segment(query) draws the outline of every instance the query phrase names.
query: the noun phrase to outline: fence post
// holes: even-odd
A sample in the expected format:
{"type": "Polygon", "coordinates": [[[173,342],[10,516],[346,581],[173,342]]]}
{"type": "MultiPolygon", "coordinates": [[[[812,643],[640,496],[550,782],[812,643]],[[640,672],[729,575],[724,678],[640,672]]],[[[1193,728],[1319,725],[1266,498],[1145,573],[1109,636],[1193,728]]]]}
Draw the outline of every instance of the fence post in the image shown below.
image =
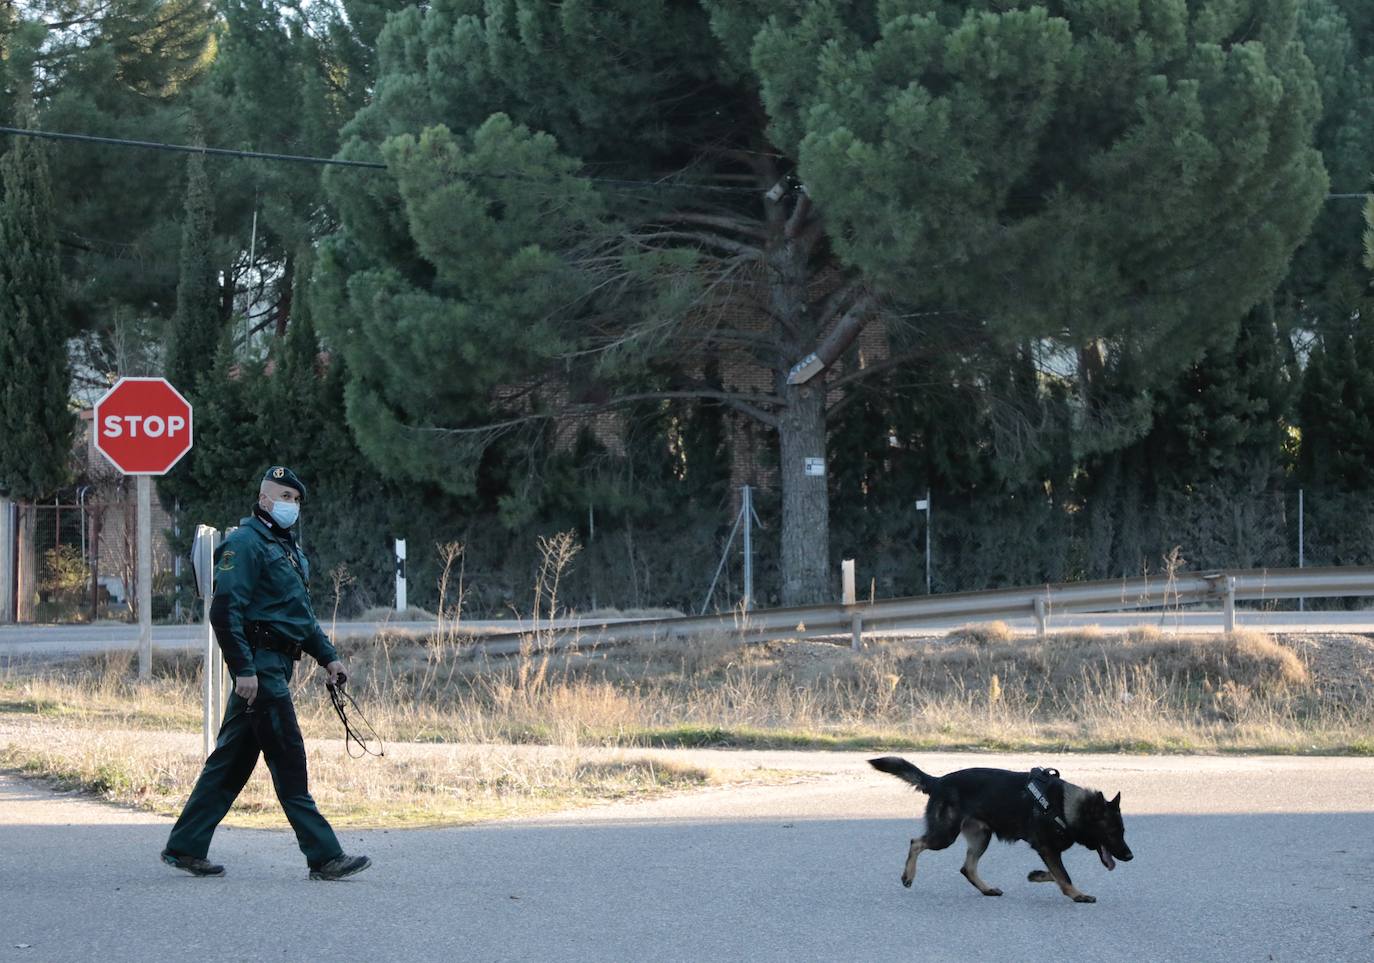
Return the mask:
{"type": "Polygon", "coordinates": [[[37,572],[38,554],[36,545],[37,525],[37,507],[30,503],[15,503],[15,525],[16,537],[14,605],[15,621],[19,623],[29,623],[35,620],[34,602],[37,596],[37,572]]]}
{"type": "Polygon", "coordinates": [[[13,502],[6,498],[0,497],[0,624],[12,622],[15,617],[15,542],[16,536],[15,507],[13,502]]]}
{"type": "MultiPolygon", "coordinates": [[[[173,620],[179,625],[182,621],[181,590],[182,586],[181,551],[176,551],[173,556],[173,565],[174,603],[173,620]]],[[[173,534],[179,541],[180,533],[180,509],[179,500],[175,500],[173,512],[173,534]]]]}
{"type": "Polygon", "coordinates": [[[99,616],[100,540],[101,506],[96,506],[90,512],[90,543],[91,549],[90,560],[91,582],[91,620],[94,624],[99,616]]]}
{"type": "MultiPolygon", "coordinates": [[[[1305,539],[1304,490],[1300,488],[1298,492],[1298,569],[1304,568],[1305,546],[1305,539]]],[[[1298,607],[1300,612],[1305,610],[1305,598],[1300,596],[1298,600],[1298,607]]]]}
{"type": "Polygon", "coordinates": [[[712,596],[720,575],[728,558],[730,548],[744,513],[744,506],[742,505],[741,512],[736,515],[726,545],[702,606],[699,614],[705,614],[707,607],[712,596]]]}
{"type": "Polygon", "coordinates": [[[1235,595],[1236,591],[1236,579],[1228,574],[1225,578],[1225,591],[1223,612],[1224,618],[1224,630],[1228,633],[1233,633],[1236,629],[1235,595]]]}

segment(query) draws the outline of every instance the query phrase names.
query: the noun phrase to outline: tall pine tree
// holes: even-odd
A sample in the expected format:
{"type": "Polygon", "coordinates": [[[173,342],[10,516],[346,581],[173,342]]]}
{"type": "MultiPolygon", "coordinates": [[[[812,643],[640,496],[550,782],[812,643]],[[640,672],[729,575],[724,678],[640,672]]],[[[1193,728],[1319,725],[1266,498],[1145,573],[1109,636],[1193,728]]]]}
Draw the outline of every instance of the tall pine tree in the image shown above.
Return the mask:
{"type": "Polygon", "coordinates": [[[855,364],[860,334],[880,324],[918,355],[929,346],[896,330],[922,306],[951,309],[1006,343],[1054,338],[1070,349],[1105,340],[1112,351],[1132,339],[1154,378],[1187,364],[1214,319],[1236,317],[1270,294],[1317,209],[1326,180],[1309,138],[1320,106],[1310,64],[1296,42],[1292,0],[1151,5],[982,0],[977,3],[820,0],[781,6],[749,0],[586,4],[445,0],[391,15],[379,41],[376,96],[347,129],[346,157],[387,162],[387,174],[328,176],[344,227],[325,247],[323,282],[331,294],[325,334],[349,359],[349,419],[372,460],[394,474],[470,491],[487,441],[508,445],[519,426],[532,458],[549,449],[539,427],[554,419],[637,405],[646,397],[720,401],[774,433],[781,495],[782,598],[795,603],[833,596],[828,481],[805,467],[828,454],[827,407],[874,368],[855,364]],[[719,391],[700,378],[709,358],[759,375],[719,391]],[[654,180],[657,189],[637,191],[597,184],[597,177],[654,180]]]}

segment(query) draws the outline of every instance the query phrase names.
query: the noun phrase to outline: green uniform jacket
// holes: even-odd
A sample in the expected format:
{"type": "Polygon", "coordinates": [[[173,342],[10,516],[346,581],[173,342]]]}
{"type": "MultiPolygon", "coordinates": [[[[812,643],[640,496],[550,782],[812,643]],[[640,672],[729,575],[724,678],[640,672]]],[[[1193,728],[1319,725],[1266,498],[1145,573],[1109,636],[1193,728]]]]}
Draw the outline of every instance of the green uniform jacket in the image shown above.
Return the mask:
{"type": "Polygon", "coordinates": [[[339,657],[315,616],[307,587],[309,568],[307,560],[289,533],[282,536],[258,518],[250,515],[225,540],[215,553],[214,588],[210,617],[219,645],[234,676],[255,675],[254,654],[245,632],[245,621],[268,622],[275,633],[297,643],[324,667],[339,657]]]}

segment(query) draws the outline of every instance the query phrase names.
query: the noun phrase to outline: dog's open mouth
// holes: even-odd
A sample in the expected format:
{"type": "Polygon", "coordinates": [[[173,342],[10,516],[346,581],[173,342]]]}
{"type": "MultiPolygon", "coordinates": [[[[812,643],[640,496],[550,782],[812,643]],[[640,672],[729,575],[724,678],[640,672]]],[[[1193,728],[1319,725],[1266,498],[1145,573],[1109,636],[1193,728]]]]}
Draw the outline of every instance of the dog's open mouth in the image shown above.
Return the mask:
{"type": "Polygon", "coordinates": [[[1105,845],[1099,847],[1098,852],[1103,865],[1110,871],[1114,869],[1116,864],[1115,860],[1105,845]]]}

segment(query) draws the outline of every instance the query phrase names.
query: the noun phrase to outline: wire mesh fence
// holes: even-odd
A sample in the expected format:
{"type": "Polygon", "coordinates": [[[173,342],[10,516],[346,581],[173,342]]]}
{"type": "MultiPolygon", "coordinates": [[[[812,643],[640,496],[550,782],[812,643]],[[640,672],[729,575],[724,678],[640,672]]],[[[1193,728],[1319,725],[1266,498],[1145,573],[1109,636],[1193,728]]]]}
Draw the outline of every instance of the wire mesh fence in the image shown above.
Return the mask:
{"type": "MultiPolygon", "coordinates": [[[[1303,490],[1233,494],[1214,489],[1164,493],[1138,504],[943,503],[936,492],[929,511],[886,512],[859,519],[839,508],[831,512],[831,550],[838,600],[840,558],[856,557],[859,595],[886,598],[926,593],[928,566],[931,591],[939,593],[1199,570],[1374,565],[1374,497],[1360,493],[1303,490]]],[[[135,619],[136,528],[133,498],[74,498],[20,507],[18,558],[21,621],[54,622],[135,619]]],[[[719,577],[709,607],[720,610],[737,606],[745,589],[744,547],[721,531],[696,531],[683,525],[661,531],[599,528],[562,586],[559,604],[582,611],[612,606],[699,610],[714,572],[719,577]]],[[[501,614],[519,606],[519,589],[530,565],[517,551],[486,552],[483,540],[470,541],[466,590],[473,615],[501,614]]],[[[155,622],[195,618],[195,606],[186,604],[185,577],[189,562],[174,555],[166,537],[178,520],[155,506],[153,612],[155,622]]],[[[766,494],[759,499],[750,558],[756,605],[764,608],[779,604],[779,505],[766,494]]],[[[377,552],[389,574],[391,545],[352,545],[354,552],[377,552]]],[[[412,580],[412,601],[432,604],[428,585],[412,580]]],[[[389,605],[389,580],[368,604],[389,605]]],[[[1335,601],[1307,602],[1308,607],[1362,603],[1335,601]]]]}
{"type": "MultiPolygon", "coordinates": [[[[39,622],[73,622],[106,619],[130,621],[137,619],[135,582],[137,567],[136,518],[133,500],[100,503],[81,500],[21,506],[21,515],[28,514],[32,520],[20,525],[18,553],[20,574],[31,566],[33,578],[28,580],[20,620],[39,622]]],[[[173,620],[178,616],[175,589],[178,563],[162,535],[171,523],[170,517],[155,507],[153,523],[153,571],[152,616],[155,621],[173,620]]]]}

